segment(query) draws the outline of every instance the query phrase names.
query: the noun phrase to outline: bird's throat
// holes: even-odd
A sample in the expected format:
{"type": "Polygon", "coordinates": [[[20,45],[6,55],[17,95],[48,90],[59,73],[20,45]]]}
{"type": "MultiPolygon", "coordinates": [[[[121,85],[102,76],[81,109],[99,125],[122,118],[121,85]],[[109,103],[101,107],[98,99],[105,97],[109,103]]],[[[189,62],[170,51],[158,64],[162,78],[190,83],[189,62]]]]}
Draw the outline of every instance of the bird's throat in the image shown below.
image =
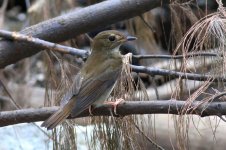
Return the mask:
{"type": "Polygon", "coordinates": [[[117,51],[115,50],[110,53],[106,54],[98,52],[95,52],[91,54],[89,58],[88,58],[81,71],[84,74],[89,74],[95,76],[96,73],[104,72],[107,69],[113,70],[117,70],[121,68],[122,66],[122,58],[121,54],[117,51]]]}

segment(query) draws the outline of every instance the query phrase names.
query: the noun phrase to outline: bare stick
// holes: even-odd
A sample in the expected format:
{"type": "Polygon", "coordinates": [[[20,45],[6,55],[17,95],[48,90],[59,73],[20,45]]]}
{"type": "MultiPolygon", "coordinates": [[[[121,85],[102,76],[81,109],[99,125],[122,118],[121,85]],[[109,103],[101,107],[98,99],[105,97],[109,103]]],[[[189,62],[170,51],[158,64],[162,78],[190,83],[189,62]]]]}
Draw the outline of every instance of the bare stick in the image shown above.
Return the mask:
{"type": "Polygon", "coordinates": [[[31,44],[37,47],[39,47],[43,49],[55,50],[56,51],[67,54],[76,55],[81,57],[84,58],[88,57],[89,53],[88,51],[78,49],[66,46],[61,45],[59,44],[53,43],[36,38],[29,36],[24,35],[17,32],[13,32],[2,30],[0,30],[0,37],[4,37],[4,38],[13,40],[22,42],[26,42],[31,44]]]}
{"type": "Polygon", "coordinates": [[[226,78],[222,77],[215,77],[212,75],[203,75],[192,73],[186,73],[174,71],[171,70],[161,69],[151,67],[139,66],[131,65],[132,70],[135,72],[146,73],[150,75],[158,75],[167,76],[175,78],[181,77],[183,79],[187,79],[201,81],[205,81],[209,80],[215,82],[223,81],[224,83],[226,80],[226,78]]]}
{"type": "Polygon", "coordinates": [[[223,54],[222,53],[218,54],[220,53],[208,52],[197,52],[195,53],[189,53],[185,55],[133,55],[133,58],[140,59],[154,59],[152,58],[161,59],[179,59],[191,57],[204,56],[213,57],[211,56],[217,57],[215,56],[222,57],[223,57],[223,54]]]}
{"type": "MultiPolygon", "coordinates": [[[[166,114],[185,115],[181,113],[183,109],[186,104],[186,101],[167,100],[163,100],[159,101],[158,100],[154,101],[136,101],[126,102],[120,103],[117,107],[117,113],[121,116],[123,116],[135,114],[166,114]]],[[[21,123],[26,123],[30,122],[43,121],[45,120],[56,111],[59,107],[44,107],[46,108],[34,109],[27,109],[1,112],[0,115],[0,126],[4,126],[21,123]]],[[[186,112],[188,114],[193,114],[198,115],[202,117],[209,116],[219,116],[226,115],[226,102],[218,102],[206,103],[195,101],[190,106],[186,112]]],[[[111,108],[113,109],[112,105],[108,104],[103,104],[102,106],[95,109],[92,112],[94,116],[111,116],[111,108]]],[[[85,117],[89,116],[89,110],[86,110],[80,114],[79,117],[85,117]]]]}

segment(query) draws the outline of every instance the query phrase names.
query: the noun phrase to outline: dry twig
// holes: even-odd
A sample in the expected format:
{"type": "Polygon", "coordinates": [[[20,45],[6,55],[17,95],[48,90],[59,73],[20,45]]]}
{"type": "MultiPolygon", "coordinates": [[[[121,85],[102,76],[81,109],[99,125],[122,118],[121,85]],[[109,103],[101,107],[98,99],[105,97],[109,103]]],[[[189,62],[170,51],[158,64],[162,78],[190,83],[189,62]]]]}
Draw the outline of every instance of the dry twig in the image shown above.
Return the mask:
{"type": "Polygon", "coordinates": [[[29,36],[24,35],[17,32],[13,32],[2,30],[0,30],[0,36],[5,38],[21,42],[25,42],[33,44],[35,46],[45,49],[54,50],[65,54],[76,55],[81,57],[84,58],[88,57],[89,53],[88,51],[78,49],[66,46],[61,45],[59,44],[53,43],[43,40],[29,36]]]}
{"type": "Polygon", "coordinates": [[[187,73],[174,71],[171,70],[161,69],[151,67],[139,66],[131,65],[132,70],[135,72],[146,73],[150,75],[158,75],[167,76],[175,78],[175,77],[179,78],[179,77],[183,79],[187,79],[201,81],[205,81],[209,80],[215,82],[224,81],[225,83],[226,79],[226,78],[222,77],[213,77],[213,75],[203,75],[191,73],[187,73]]]}

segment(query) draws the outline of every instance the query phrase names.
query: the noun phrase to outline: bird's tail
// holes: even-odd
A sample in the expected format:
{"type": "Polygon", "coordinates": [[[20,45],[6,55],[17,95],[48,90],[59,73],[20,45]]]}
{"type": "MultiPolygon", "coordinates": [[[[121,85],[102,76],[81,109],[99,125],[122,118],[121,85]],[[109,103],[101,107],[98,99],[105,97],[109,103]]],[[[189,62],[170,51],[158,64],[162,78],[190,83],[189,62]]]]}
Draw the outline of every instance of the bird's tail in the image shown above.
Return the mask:
{"type": "Polygon", "coordinates": [[[63,108],[61,108],[55,113],[51,116],[45,121],[43,122],[41,126],[44,127],[46,127],[48,131],[49,130],[55,128],[58,124],[62,123],[70,114],[73,107],[73,101],[69,101],[63,108]]]}

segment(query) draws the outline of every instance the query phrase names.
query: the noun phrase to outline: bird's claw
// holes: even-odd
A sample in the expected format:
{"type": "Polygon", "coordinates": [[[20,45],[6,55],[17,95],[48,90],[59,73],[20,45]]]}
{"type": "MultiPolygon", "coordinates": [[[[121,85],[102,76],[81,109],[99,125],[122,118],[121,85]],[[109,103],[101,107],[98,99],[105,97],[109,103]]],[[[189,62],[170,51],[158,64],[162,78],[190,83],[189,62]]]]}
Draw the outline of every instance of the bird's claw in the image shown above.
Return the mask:
{"type": "Polygon", "coordinates": [[[92,107],[94,106],[90,105],[88,111],[89,109],[89,115],[92,116],[93,116],[92,110],[94,109],[92,107]]]}
{"type": "Polygon", "coordinates": [[[116,101],[114,102],[106,102],[107,104],[111,104],[113,107],[114,116],[120,116],[117,112],[116,108],[117,110],[117,105],[124,101],[124,99],[123,99],[119,98],[121,99],[116,99],[116,101]]]}

